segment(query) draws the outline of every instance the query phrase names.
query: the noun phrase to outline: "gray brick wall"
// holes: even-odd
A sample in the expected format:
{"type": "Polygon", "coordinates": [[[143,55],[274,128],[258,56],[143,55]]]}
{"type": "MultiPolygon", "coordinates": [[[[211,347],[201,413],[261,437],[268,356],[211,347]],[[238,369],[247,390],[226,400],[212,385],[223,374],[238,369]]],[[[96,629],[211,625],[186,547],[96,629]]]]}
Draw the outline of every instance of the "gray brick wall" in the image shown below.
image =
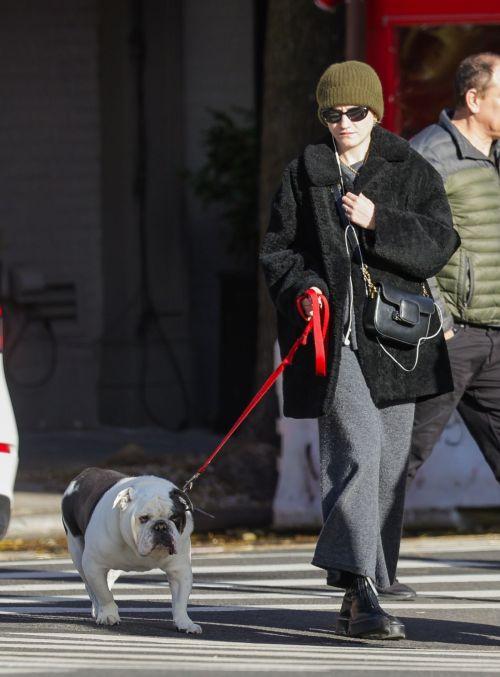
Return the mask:
{"type": "MultiPolygon", "coordinates": [[[[45,374],[50,366],[52,345],[40,324],[29,324],[8,361],[12,394],[19,425],[24,428],[90,426],[96,425],[96,384],[98,369],[98,340],[101,332],[102,304],[100,245],[100,158],[98,81],[97,0],[1,0],[0,31],[0,230],[3,243],[2,261],[9,266],[27,265],[42,271],[50,282],[74,282],[77,288],[78,318],[73,322],[58,322],[54,327],[57,350],[52,378],[43,386],[29,385],[45,374]]],[[[10,323],[11,333],[21,327],[22,314],[16,312],[10,323]]]]}

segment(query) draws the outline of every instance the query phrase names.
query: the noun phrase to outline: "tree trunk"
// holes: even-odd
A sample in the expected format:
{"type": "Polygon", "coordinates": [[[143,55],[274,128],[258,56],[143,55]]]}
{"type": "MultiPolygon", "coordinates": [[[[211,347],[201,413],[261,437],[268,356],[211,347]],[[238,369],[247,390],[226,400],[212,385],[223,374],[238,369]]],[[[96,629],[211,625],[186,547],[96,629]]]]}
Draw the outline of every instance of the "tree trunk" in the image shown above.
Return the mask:
{"type": "MultiPolygon", "coordinates": [[[[344,11],[342,5],[332,14],[319,10],[311,0],[269,0],[264,51],[264,80],[259,197],[259,222],[261,239],[267,229],[270,205],[285,167],[306,145],[319,139],[326,131],[317,118],[315,94],[316,85],[321,74],[329,64],[343,59],[344,11]]],[[[258,388],[273,370],[273,346],[276,336],[275,310],[271,303],[262,274],[259,270],[258,329],[256,380],[258,388]]],[[[262,400],[251,419],[251,431],[259,440],[276,441],[275,421],[279,410],[274,390],[262,400]]]]}

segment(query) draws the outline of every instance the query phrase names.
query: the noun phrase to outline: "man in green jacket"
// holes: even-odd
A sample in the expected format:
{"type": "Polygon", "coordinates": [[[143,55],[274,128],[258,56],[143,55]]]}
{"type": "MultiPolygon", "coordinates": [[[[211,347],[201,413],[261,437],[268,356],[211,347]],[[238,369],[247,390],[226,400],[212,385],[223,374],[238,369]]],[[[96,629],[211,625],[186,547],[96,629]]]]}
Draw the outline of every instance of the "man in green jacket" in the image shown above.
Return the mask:
{"type": "Polygon", "coordinates": [[[463,243],[445,267],[431,283],[434,295],[442,311],[445,331],[455,385],[455,392],[417,404],[409,469],[409,480],[413,478],[418,468],[430,455],[453,411],[456,407],[496,477],[500,482],[500,179],[499,174],[500,140],[500,54],[485,53],[467,57],[458,67],[455,80],[457,105],[454,111],[443,110],[438,123],[425,129],[412,139],[411,144],[441,173],[452,211],[454,223],[463,243]]]}
{"type": "MultiPolygon", "coordinates": [[[[456,109],[441,111],[438,123],[425,128],[411,140],[411,145],[431,163],[442,176],[452,212],[454,224],[461,238],[461,246],[436,278],[429,281],[433,295],[441,311],[455,387],[452,393],[417,402],[408,470],[408,484],[413,479],[418,469],[430,455],[454,410],[458,410],[498,481],[500,482],[500,168],[500,69],[500,54],[483,53],[468,57],[461,62],[455,76],[456,109]]],[[[410,587],[396,582],[393,587],[380,591],[395,597],[410,597],[416,594],[410,587]]]]}
{"type": "Polygon", "coordinates": [[[457,408],[495,475],[500,482],[500,178],[499,174],[500,152],[500,63],[500,55],[485,53],[468,57],[459,65],[455,80],[457,105],[454,111],[443,110],[438,123],[427,128],[414,137],[411,143],[441,174],[449,200],[455,226],[461,237],[461,246],[431,284],[434,295],[442,311],[455,387],[454,392],[417,404],[408,477],[413,478],[418,468],[430,455],[453,411],[457,408]]]}

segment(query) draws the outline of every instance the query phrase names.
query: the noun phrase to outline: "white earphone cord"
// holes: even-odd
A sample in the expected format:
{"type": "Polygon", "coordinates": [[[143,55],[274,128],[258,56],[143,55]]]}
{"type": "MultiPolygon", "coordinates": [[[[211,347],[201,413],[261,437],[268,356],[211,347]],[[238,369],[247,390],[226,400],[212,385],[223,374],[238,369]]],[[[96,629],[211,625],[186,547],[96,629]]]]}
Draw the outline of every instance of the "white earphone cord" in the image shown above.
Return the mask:
{"type": "MultiPolygon", "coordinates": [[[[438,313],[440,320],[440,325],[438,329],[435,333],[430,336],[421,337],[418,341],[416,351],[416,356],[414,364],[412,368],[407,368],[399,362],[383,345],[377,337],[377,341],[382,349],[400,368],[406,372],[410,372],[414,371],[418,363],[420,346],[422,342],[433,339],[439,334],[442,329],[443,325],[443,320],[441,310],[438,305],[434,301],[434,305],[438,313]]],[[[430,325],[430,316],[429,318],[428,329],[430,325]]]]}

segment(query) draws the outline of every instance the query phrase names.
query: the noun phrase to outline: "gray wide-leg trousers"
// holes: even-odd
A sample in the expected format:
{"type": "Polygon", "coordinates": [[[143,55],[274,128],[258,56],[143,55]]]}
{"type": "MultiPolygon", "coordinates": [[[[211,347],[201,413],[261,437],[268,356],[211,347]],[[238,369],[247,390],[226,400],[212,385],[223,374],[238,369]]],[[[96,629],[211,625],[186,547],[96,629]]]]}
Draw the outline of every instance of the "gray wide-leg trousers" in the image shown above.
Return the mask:
{"type": "Polygon", "coordinates": [[[407,465],[411,439],[414,411],[414,402],[379,408],[373,403],[356,355],[349,347],[342,347],[339,376],[332,412],[318,419],[320,448],[322,507],[324,524],[319,537],[312,564],[332,572],[333,578],[337,572],[349,572],[371,577],[378,586],[386,587],[394,582],[401,538],[407,465]]]}

